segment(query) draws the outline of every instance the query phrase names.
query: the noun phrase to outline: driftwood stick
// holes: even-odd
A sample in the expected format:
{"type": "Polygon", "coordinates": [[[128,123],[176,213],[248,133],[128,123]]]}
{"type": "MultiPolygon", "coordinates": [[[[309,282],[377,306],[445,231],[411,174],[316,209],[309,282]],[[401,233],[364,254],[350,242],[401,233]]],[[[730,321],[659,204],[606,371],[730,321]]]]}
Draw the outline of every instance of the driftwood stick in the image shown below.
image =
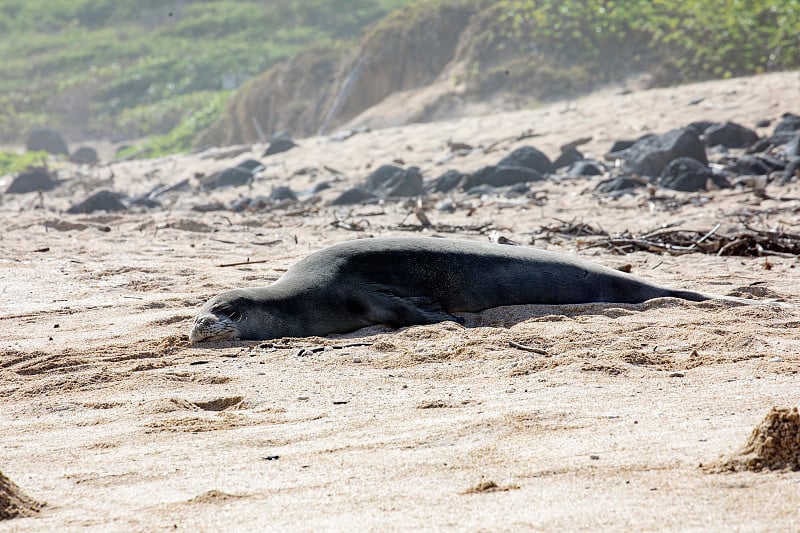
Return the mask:
{"type": "Polygon", "coordinates": [[[218,265],[218,267],[230,267],[248,265],[257,264],[261,264],[266,263],[270,261],[268,258],[263,260],[247,261],[238,262],[223,264],[218,265]]]}
{"type": "Polygon", "coordinates": [[[728,243],[721,247],[717,253],[717,256],[722,256],[730,249],[745,243],[745,239],[739,238],[728,243]]]}
{"type": "Polygon", "coordinates": [[[721,223],[717,223],[715,227],[698,240],[693,243],[692,244],[689,248],[694,249],[698,247],[698,245],[710,237],[721,227],[721,223]]]}
{"type": "Polygon", "coordinates": [[[514,341],[509,341],[509,345],[510,347],[529,352],[535,353],[541,355],[547,355],[547,351],[537,348],[521,344],[514,341]]]}

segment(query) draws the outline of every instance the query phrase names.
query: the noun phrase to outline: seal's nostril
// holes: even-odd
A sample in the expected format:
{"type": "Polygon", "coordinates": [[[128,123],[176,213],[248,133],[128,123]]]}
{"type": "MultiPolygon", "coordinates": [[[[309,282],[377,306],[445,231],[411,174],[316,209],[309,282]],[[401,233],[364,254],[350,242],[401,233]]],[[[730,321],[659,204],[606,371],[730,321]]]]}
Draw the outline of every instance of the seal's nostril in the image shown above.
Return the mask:
{"type": "Polygon", "coordinates": [[[206,315],[202,316],[200,316],[195,319],[195,324],[199,326],[203,326],[211,324],[216,321],[215,317],[206,315]]]}

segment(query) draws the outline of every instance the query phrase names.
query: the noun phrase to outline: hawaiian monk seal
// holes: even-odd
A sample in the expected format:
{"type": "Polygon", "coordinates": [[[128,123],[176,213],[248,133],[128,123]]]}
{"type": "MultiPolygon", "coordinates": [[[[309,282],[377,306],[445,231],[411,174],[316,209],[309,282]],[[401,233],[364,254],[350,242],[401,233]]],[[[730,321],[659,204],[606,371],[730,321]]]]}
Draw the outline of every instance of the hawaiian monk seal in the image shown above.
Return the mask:
{"type": "Polygon", "coordinates": [[[211,299],[201,309],[188,336],[192,342],[231,340],[260,340],[284,337],[320,336],[349,332],[374,324],[385,324],[395,328],[451,320],[464,321],[451,313],[476,312],[497,306],[528,304],[574,304],[595,302],[638,303],[657,297],[672,297],[695,301],[721,298],[750,304],[752,300],[667,288],[628,274],[565,254],[531,248],[452,239],[388,237],[356,240],[338,244],[309,255],[294,265],[269,287],[230,290],[211,299]]]}

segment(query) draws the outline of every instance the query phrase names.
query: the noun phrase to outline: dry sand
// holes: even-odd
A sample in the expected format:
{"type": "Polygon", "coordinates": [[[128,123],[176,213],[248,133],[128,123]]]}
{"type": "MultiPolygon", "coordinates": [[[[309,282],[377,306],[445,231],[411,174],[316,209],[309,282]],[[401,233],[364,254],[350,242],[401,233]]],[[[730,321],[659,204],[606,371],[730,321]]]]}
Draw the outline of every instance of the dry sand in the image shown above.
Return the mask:
{"type": "MultiPolygon", "coordinates": [[[[585,150],[599,157],[615,139],[662,131],[697,119],[735,120],[747,125],[800,108],[800,74],[793,72],[626,94],[613,90],[532,110],[362,133],[340,143],[321,138],[300,140],[301,148],[266,159],[268,168],[252,189],[171,195],[166,210],[118,215],[67,216],[62,210],[110,177],[108,167],[89,171],[64,164],[61,176],[85,175],[49,193],[2,197],[0,247],[0,470],[34,500],[47,504],[33,517],[0,521],[1,531],[128,530],[463,530],[470,531],[569,530],[797,530],[800,526],[800,473],[778,471],[715,473],[700,467],[739,449],[771,408],[797,407],[800,390],[800,309],[659,299],[641,305],[521,306],[468,315],[466,327],[448,323],[392,331],[381,326],[334,338],[284,339],[271,343],[187,344],[192,315],[207,298],[230,287],[267,284],[306,253],[349,238],[409,233],[391,229],[401,222],[416,222],[408,205],[392,203],[337,209],[310,204],[248,214],[190,212],[192,204],[267,193],[277,184],[302,189],[329,176],[325,164],[345,174],[326,198],[361,180],[373,167],[399,159],[433,177],[450,167],[466,171],[494,162],[518,145],[533,144],[555,158],[559,144],[592,135],[585,150]],[[493,152],[447,158],[447,140],[486,146],[528,130],[542,136],[520,142],[502,141],[493,152]],[[301,348],[368,343],[298,356],[301,348]],[[338,220],[365,229],[359,233],[331,225],[338,220]],[[512,347],[510,341],[539,349],[543,354],[512,347]],[[249,260],[253,265],[219,266],[249,260]]],[[[611,232],[639,232],[672,222],[691,229],[734,226],[743,215],[758,227],[800,232],[800,186],[768,187],[766,193],[789,200],[764,200],[742,189],[672,197],[701,199],[671,210],[650,210],[642,195],[601,202],[585,192],[592,180],[541,184],[548,202],[541,206],[491,198],[475,199],[454,214],[427,212],[434,223],[466,226],[495,225],[503,236],[528,245],[539,228],[563,220],[585,221],[611,232]]],[[[559,236],[535,245],[567,251],[610,266],[630,264],[634,273],[671,286],[723,293],[735,291],[800,303],[800,263],[797,259],[636,254],[621,256],[559,236]]],[[[115,189],[134,194],[261,155],[258,146],[236,158],[217,160],[195,155],[113,165],[115,189]]],[[[455,236],[486,239],[465,230],[455,236]]]]}

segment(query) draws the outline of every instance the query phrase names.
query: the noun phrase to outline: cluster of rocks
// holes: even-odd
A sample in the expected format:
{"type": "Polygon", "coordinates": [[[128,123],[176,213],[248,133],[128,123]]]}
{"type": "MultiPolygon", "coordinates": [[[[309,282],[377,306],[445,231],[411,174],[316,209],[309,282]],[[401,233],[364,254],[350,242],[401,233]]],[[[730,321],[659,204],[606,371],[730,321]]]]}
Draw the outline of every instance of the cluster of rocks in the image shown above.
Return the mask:
{"type": "Polygon", "coordinates": [[[384,198],[402,198],[420,196],[430,193],[446,193],[458,189],[462,190],[469,194],[500,191],[506,187],[544,180],[558,168],[544,153],[531,146],[524,146],[515,150],[494,165],[486,166],[471,174],[451,169],[434,179],[426,181],[417,166],[405,168],[389,164],[381,166],[368,175],[361,185],[346,190],[329,203],[332,205],[349,205],[384,198]]]}
{"type": "Polygon", "coordinates": [[[532,146],[523,146],[516,149],[501,159],[494,165],[485,166],[470,174],[465,174],[453,169],[447,171],[432,181],[427,188],[430,192],[448,192],[458,188],[469,194],[489,192],[493,189],[516,185],[516,184],[542,181],[555,172],[557,167],[544,153],[532,146]]]}
{"type": "Polygon", "coordinates": [[[341,206],[379,198],[417,196],[427,193],[447,193],[458,189],[468,195],[492,193],[509,193],[524,194],[528,189],[522,185],[551,179],[603,177],[595,187],[596,192],[602,194],[628,193],[644,187],[659,187],[677,191],[692,192],[736,186],[738,178],[763,175],[785,184],[800,174],[800,115],[785,114],[768,137],[760,138],[754,130],[732,122],[696,122],[660,135],[649,134],[638,139],[616,141],[605,155],[603,161],[585,158],[577,147],[590,139],[584,139],[562,146],[560,156],[553,161],[533,146],[524,146],[516,149],[492,165],[485,166],[470,174],[452,168],[431,181],[424,181],[417,167],[402,168],[386,164],[370,174],[362,185],[346,191],[331,203],[341,206]]]}
{"type": "MultiPolygon", "coordinates": [[[[580,178],[599,178],[594,190],[598,195],[616,195],[635,193],[637,189],[658,187],[678,191],[692,192],[731,187],[752,181],[752,176],[765,176],[765,182],[787,183],[800,176],[800,116],[786,113],[768,136],[760,137],[755,130],[736,123],[700,121],[660,134],[649,134],[637,139],[615,141],[602,160],[586,158],[577,148],[591,139],[580,139],[561,147],[561,152],[555,161],[533,146],[520,146],[492,164],[468,173],[453,168],[427,181],[418,167],[387,164],[374,169],[358,186],[347,189],[330,201],[329,205],[337,206],[422,196],[433,193],[476,195],[491,194],[514,196],[528,194],[530,184],[544,181],[580,178]]],[[[149,208],[160,208],[158,197],[167,192],[190,188],[189,179],[176,184],[156,187],[147,194],[133,198],[108,190],[102,190],[70,208],[69,213],[87,213],[100,210],[121,211],[134,205],[149,208]]],[[[195,206],[198,211],[223,210],[244,211],[286,205],[311,197],[330,187],[330,182],[321,182],[306,190],[297,192],[287,185],[275,187],[269,195],[240,198],[228,206],[217,203],[195,206]]],[[[198,175],[199,189],[205,191],[230,187],[251,186],[265,167],[261,161],[248,159],[208,176],[198,175]]],[[[16,177],[6,192],[17,193],[51,190],[61,182],[45,167],[29,169],[16,177]]],[[[298,145],[287,136],[282,134],[273,138],[263,157],[287,151],[298,145]]],[[[43,133],[30,142],[33,150],[47,145],[50,149],[62,149],[57,137],[43,133]]],[[[756,125],[763,128],[770,124],[765,121],[756,125]]]]}
{"type": "Polygon", "coordinates": [[[224,169],[209,176],[200,179],[200,189],[206,190],[253,184],[255,177],[266,168],[260,161],[253,159],[248,159],[239,163],[235,166],[224,169]]]}
{"type": "Polygon", "coordinates": [[[395,165],[387,164],[379,167],[368,175],[361,185],[348,189],[331,201],[331,205],[350,205],[381,198],[398,198],[418,196],[425,194],[425,190],[423,186],[423,177],[418,167],[412,166],[405,169],[395,165]]]}
{"type": "Polygon", "coordinates": [[[286,133],[278,133],[272,137],[268,146],[261,156],[266,157],[288,151],[298,146],[286,133]]]}
{"type": "Polygon", "coordinates": [[[68,146],[62,135],[58,131],[48,128],[39,128],[34,130],[29,134],[26,144],[26,150],[30,152],[37,151],[42,151],[52,155],[63,155],[68,157],[73,163],[92,165],[98,162],[98,153],[94,148],[87,146],[78,147],[71,155],[68,146]]]}
{"type": "Polygon", "coordinates": [[[760,138],[754,130],[733,122],[720,123],[701,121],[658,135],[651,134],[633,141],[618,141],[606,155],[604,159],[620,164],[618,174],[598,184],[597,191],[601,193],[624,191],[650,185],[680,191],[692,192],[714,188],[729,188],[737,184],[737,179],[753,176],[765,176],[768,180],[785,184],[797,176],[800,169],[800,116],[786,113],[776,125],[771,135],[760,138]]]}
{"type": "Polygon", "coordinates": [[[15,176],[11,183],[4,193],[8,194],[21,194],[39,191],[45,192],[54,189],[60,182],[55,174],[45,166],[39,167],[30,167],[24,171],[15,176]]]}
{"type": "MultiPolygon", "coordinates": [[[[79,147],[71,154],[63,137],[58,131],[47,128],[38,128],[31,132],[26,142],[26,151],[31,152],[44,152],[51,155],[68,157],[71,162],[84,165],[94,165],[99,161],[96,149],[86,146],[79,147]]],[[[56,174],[49,169],[43,160],[42,166],[32,166],[16,175],[4,193],[9,194],[21,194],[38,191],[43,192],[52,190],[61,183],[56,174]]]]}

